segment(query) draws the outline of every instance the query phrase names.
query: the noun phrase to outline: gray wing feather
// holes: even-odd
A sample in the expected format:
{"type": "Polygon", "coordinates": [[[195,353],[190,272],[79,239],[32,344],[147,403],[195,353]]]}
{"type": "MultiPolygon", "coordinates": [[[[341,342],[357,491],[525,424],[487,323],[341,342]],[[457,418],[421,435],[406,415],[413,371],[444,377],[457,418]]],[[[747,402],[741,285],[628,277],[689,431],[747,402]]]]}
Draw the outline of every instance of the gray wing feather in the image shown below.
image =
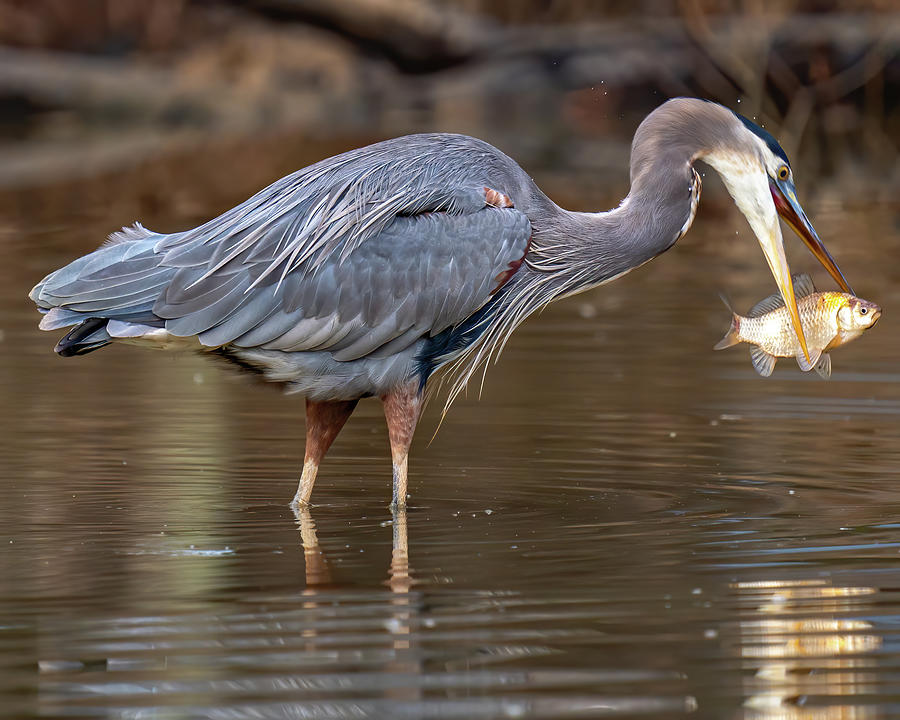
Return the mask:
{"type": "Polygon", "coordinates": [[[56,308],[54,327],[59,327],[63,319],[71,319],[70,325],[90,317],[106,317],[131,321],[138,321],[159,326],[161,322],[150,310],[175,273],[173,269],[159,267],[159,259],[152,250],[160,236],[138,227],[115,233],[107,243],[93,253],[78,259],[44,278],[29,294],[41,310],[56,308]]]}
{"type": "Polygon", "coordinates": [[[217,287],[215,293],[207,293],[191,301],[170,306],[166,315],[160,315],[159,302],[154,305],[154,313],[166,318],[166,329],[173,335],[186,337],[201,334],[217,325],[225,318],[229,318],[233,312],[243,305],[248,298],[246,292],[249,285],[249,277],[237,275],[230,277],[228,281],[217,287]],[[202,302],[206,298],[210,302],[202,302]]]}
{"type": "MultiPolygon", "coordinates": [[[[405,335],[411,342],[423,334],[437,332],[468,317],[488,300],[497,276],[525,254],[531,230],[527,217],[513,209],[487,209],[468,215],[435,214],[397,218],[393,224],[349,255],[344,262],[334,257],[314,271],[292,273],[288,283],[252,287],[250,269],[231,277],[227,292],[202,293],[189,301],[169,305],[162,297],[153,312],[166,319],[166,328],[175,335],[199,335],[203,345],[215,346],[231,343],[240,347],[259,347],[290,352],[328,348],[339,361],[360,358],[405,335]]],[[[184,301],[183,286],[176,297],[184,301]]]]}
{"type": "Polygon", "coordinates": [[[337,254],[343,261],[358,247],[393,222],[395,217],[433,211],[472,212],[484,206],[483,188],[472,182],[471,139],[422,135],[388,141],[332,158],[283,178],[227,213],[193,230],[168,236],[155,249],[166,254],[164,264],[182,267],[199,263],[205,267],[197,282],[211,276],[231,261],[265,263],[254,283],[261,284],[273,276],[279,281],[303,264],[313,269],[337,254]],[[466,162],[446,163],[446,157],[458,146],[464,146],[466,162]]]}
{"type": "MultiPolygon", "coordinates": [[[[248,348],[261,347],[272,338],[280,337],[286,333],[302,319],[302,314],[298,309],[291,313],[277,309],[257,322],[251,313],[247,312],[247,319],[254,325],[251,329],[240,335],[235,334],[233,343],[238,346],[248,348]]],[[[259,296],[266,305],[271,305],[270,301],[263,296],[259,296]]],[[[234,323],[234,327],[238,327],[239,323],[234,323]]],[[[245,321],[241,325],[249,323],[245,321]]]]}
{"type": "MultiPolygon", "coordinates": [[[[340,360],[407,346],[417,338],[458,323],[487,302],[500,274],[525,254],[532,229],[527,217],[516,209],[486,207],[485,186],[491,177],[507,178],[516,188],[528,180],[517,166],[488,145],[463,136],[423,135],[392,140],[331,158],[278,181],[244,203],[193,230],[165,236],[136,226],[114,234],[103,247],[46,277],[31,294],[41,310],[60,309],[46,321],[56,327],[80,314],[166,327],[173,335],[198,335],[202,343],[212,347],[227,344],[285,350],[331,349],[340,360]]],[[[498,180],[498,190],[511,189],[498,180]]]]}

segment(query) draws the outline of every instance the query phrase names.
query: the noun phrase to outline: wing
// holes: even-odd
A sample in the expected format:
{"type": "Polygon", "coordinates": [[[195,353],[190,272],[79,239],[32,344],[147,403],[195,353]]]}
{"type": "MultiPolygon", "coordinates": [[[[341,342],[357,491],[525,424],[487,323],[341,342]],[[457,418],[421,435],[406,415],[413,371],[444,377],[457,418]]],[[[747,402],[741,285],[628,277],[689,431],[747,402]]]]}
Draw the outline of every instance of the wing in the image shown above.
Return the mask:
{"type": "Polygon", "coordinates": [[[512,208],[509,198],[486,185],[526,197],[532,181],[512,160],[482,141],[455,135],[422,135],[390,140],[328,159],[283,178],[235,208],[193,230],[162,236],[139,227],[113,236],[109,244],[46,277],[31,294],[46,315],[43,326],[56,328],[98,316],[165,329],[178,336],[198,335],[203,343],[213,347],[229,343],[292,350],[329,348],[340,358],[359,357],[380,347],[382,353],[424,334],[438,332],[482,307],[495,285],[508,279],[526,253],[531,229],[526,215],[512,208]]]}
{"type": "Polygon", "coordinates": [[[168,236],[156,245],[156,251],[165,254],[163,264],[174,267],[204,267],[203,275],[193,281],[199,284],[232,263],[257,265],[255,284],[261,284],[274,275],[279,280],[302,266],[310,271],[336,255],[343,260],[366,241],[390,225],[396,217],[432,212],[464,214],[478,211],[485,206],[485,179],[495,167],[508,177],[525,173],[487,143],[463,136],[434,134],[395,138],[324,160],[278,181],[240,205],[196,229],[168,236]]]}
{"type": "Polygon", "coordinates": [[[329,350],[337,360],[353,360],[373,353],[386,354],[406,347],[424,335],[432,335],[467,318],[485,304],[526,254],[532,229],[528,217],[513,208],[487,205],[481,188],[481,208],[475,212],[435,212],[393,218],[393,222],[343,256],[336,249],[317,261],[313,254],[279,272],[266,272],[278,260],[277,243],[265,254],[257,246],[217,267],[214,262],[179,269],[153,309],[171,334],[182,336],[198,335],[204,346],[232,345],[288,351],[329,350]]]}
{"type": "Polygon", "coordinates": [[[30,296],[45,315],[41,323],[41,329],[50,330],[75,324],[90,318],[103,318],[150,324],[161,324],[152,312],[152,307],[175,273],[174,269],[160,266],[160,258],[154,251],[154,246],[163,236],[136,225],[111,236],[109,241],[95,251],[77,259],[46,277],[32,289],[30,296]]]}

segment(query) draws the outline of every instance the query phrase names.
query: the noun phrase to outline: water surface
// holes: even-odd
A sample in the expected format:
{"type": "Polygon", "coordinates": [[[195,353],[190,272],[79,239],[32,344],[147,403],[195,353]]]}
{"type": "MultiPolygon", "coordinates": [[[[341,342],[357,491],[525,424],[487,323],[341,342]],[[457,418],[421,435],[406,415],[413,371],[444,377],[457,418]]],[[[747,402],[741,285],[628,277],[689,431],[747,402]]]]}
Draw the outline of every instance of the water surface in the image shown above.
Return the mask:
{"type": "MultiPolygon", "coordinates": [[[[559,304],[523,326],[484,385],[455,406],[432,443],[440,407],[428,410],[412,452],[410,512],[391,516],[388,440],[377,402],[363,402],[321,468],[312,512],[296,517],[288,508],[302,461],[303,401],[256,384],[207,359],[114,347],[83,358],[59,359],[51,351],[57,336],[40,332],[25,293],[45,272],[97,245],[105,234],[137,214],[161,230],[188,226],[228,206],[220,196],[165,208],[143,201],[140,187],[108,180],[101,188],[19,191],[0,217],[0,451],[3,463],[0,510],[0,712],[9,717],[186,718],[516,718],[677,717],[778,719],[885,718],[900,715],[900,500],[896,487],[900,444],[900,344],[892,308],[900,307],[896,264],[896,251],[896,208],[841,208],[822,200],[807,209],[858,292],[885,306],[885,316],[871,333],[834,355],[834,377],[826,383],[782,360],[769,381],[753,374],[745,348],[712,353],[729,320],[716,292],[726,290],[743,309],[773,290],[763,260],[748,230],[715,192],[689,236],[664,257],[609,286],[559,304]]],[[[794,270],[813,269],[816,262],[791,240],[794,270]]]]}

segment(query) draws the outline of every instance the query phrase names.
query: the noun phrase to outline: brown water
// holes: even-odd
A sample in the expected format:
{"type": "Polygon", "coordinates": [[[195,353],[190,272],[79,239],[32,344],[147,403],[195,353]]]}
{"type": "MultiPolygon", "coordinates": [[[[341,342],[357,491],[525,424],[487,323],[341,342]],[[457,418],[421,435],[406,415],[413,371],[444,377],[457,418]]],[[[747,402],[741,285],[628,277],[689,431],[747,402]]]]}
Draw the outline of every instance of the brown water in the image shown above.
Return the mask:
{"type": "MultiPolygon", "coordinates": [[[[46,271],[91,248],[140,204],[137,190],[125,181],[94,195],[122,198],[106,207],[86,190],[22,192],[7,200],[0,221],[0,454],[3,466],[0,506],[0,713],[7,717],[190,718],[461,718],[677,717],[780,719],[884,718],[900,716],[900,391],[896,208],[843,209],[824,201],[808,209],[858,292],[884,305],[886,315],[871,333],[834,355],[834,378],[827,383],[782,361],[769,381],[753,374],[746,349],[712,353],[729,320],[715,293],[724,288],[742,309],[772,291],[762,258],[742,222],[715,191],[690,235],[665,257],[609,286],[560,304],[526,323],[487,380],[484,395],[459,401],[431,445],[438,407],[430,408],[412,453],[410,513],[391,517],[387,436],[377,403],[363,403],[326,459],[313,498],[319,505],[299,519],[288,509],[302,458],[302,401],[246,381],[202,358],[117,348],[66,361],[52,354],[55,335],[40,333],[25,293],[46,271]]],[[[218,199],[143,216],[162,230],[184,227],[223,208],[218,199]]],[[[791,240],[793,269],[812,269],[815,262],[791,240]]]]}

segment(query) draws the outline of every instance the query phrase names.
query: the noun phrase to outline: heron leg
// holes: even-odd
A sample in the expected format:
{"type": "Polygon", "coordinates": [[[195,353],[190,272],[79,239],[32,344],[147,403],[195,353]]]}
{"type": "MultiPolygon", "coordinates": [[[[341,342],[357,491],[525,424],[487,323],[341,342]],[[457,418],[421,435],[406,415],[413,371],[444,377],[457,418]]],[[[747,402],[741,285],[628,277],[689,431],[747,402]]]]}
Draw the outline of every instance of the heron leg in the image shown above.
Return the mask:
{"type": "Polygon", "coordinates": [[[381,397],[387,422],[391,448],[393,471],[393,487],[391,508],[395,510],[405,510],[408,486],[407,475],[409,449],[422,408],[422,398],[417,380],[394,389],[381,397]]]}
{"type": "Polygon", "coordinates": [[[317,402],[306,399],[306,444],[303,470],[297,491],[291,504],[295,508],[308,506],[320,463],[334,440],[357,405],[358,400],[344,401],[329,401],[317,402]]]}

